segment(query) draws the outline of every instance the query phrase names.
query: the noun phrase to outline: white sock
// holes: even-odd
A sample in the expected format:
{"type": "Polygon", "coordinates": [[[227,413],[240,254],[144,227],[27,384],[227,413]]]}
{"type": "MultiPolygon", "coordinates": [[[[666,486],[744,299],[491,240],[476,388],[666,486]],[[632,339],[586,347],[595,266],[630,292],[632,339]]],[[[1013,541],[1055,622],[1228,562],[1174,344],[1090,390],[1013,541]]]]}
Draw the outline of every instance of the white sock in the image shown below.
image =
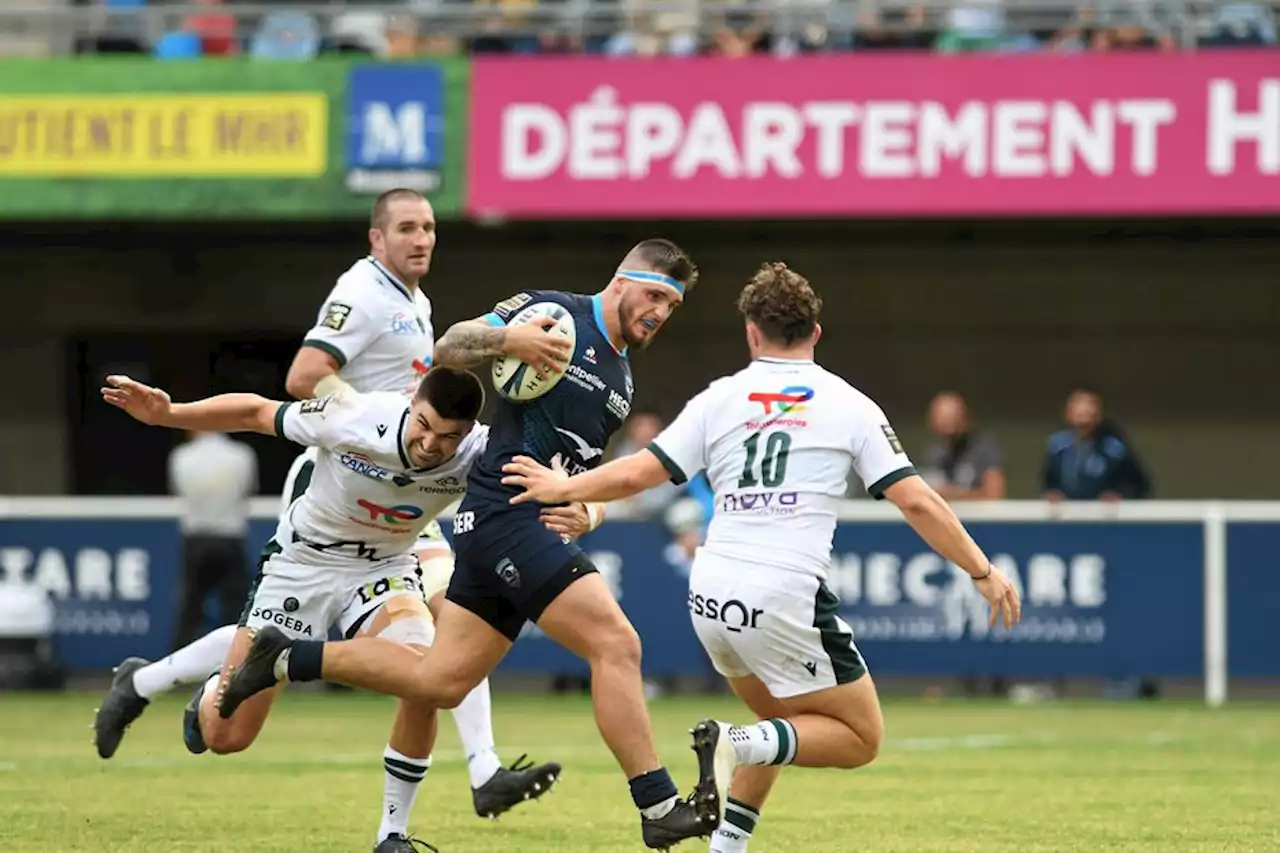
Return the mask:
{"type": "Polygon", "coordinates": [[[784,765],[792,763],[796,757],[797,741],[795,727],[788,721],[777,717],[748,726],[730,726],[729,735],[740,763],[750,765],[784,765]]]}
{"type": "Polygon", "coordinates": [[[210,673],[219,670],[233,641],[237,629],[237,625],[226,625],[215,630],[160,660],[136,671],[133,676],[134,689],[142,698],[150,699],[183,684],[197,683],[208,678],[210,673]]]}
{"type": "Polygon", "coordinates": [[[464,751],[468,758],[468,770],[471,788],[479,788],[493,778],[501,767],[496,751],[492,727],[490,685],[487,677],[467,695],[459,706],[451,711],[464,751]]]}
{"type": "Polygon", "coordinates": [[[754,808],[730,797],[726,804],[724,820],[713,835],[709,853],[747,853],[748,843],[759,820],[759,812],[754,808]]]}
{"type": "Polygon", "coordinates": [[[384,762],[385,780],[382,819],[375,845],[394,833],[406,836],[413,803],[421,783],[425,778],[431,765],[431,757],[423,759],[405,756],[388,745],[384,751],[384,762]]]}

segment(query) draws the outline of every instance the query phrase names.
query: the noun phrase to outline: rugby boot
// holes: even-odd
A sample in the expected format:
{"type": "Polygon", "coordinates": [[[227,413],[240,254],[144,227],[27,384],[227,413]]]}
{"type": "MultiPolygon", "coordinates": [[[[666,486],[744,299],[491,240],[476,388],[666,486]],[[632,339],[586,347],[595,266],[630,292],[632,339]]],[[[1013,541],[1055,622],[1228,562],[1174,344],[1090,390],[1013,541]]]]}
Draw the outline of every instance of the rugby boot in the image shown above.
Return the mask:
{"type": "Polygon", "coordinates": [[[692,799],[702,817],[716,827],[723,821],[725,807],[734,771],[738,763],[736,750],[730,740],[730,724],[708,719],[700,722],[691,731],[694,751],[698,760],[699,776],[692,799]]]}
{"type": "Polygon", "coordinates": [[[397,833],[391,833],[373,848],[373,853],[422,853],[427,850],[431,853],[439,853],[437,848],[424,841],[397,833]]]}
{"type": "Polygon", "coordinates": [[[233,668],[218,699],[217,706],[221,718],[229,719],[241,704],[254,695],[275,686],[278,682],[274,671],[276,660],[293,643],[283,632],[272,626],[265,626],[257,631],[247,655],[242,663],[233,668]]]}
{"type": "Polygon", "coordinates": [[[184,746],[193,754],[201,754],[208,750],[200,729],[199,710],[206,686],[202,683],[184,709],[182,731],[184,746]]]}
{"type": "Polygon", "coordinates": [[[510,767],[499,769],[491,779],[478,788],[473,788],[473,802],[477,815],[484,818],[494,818],[524,801],[538,798],[551,789],[558,779],[562,768],[558,763],[551,762],[535,766],[531,761],[526,762],[527,755],[521,755],[510,767]]]}
{"type": "Polygon", "coordinates": [[[115,754],[128,728],[143,712],[150,702],[137,694],[133,684],[133,674],[142,667],[149,665],[149,661],[136,657],[128,657],[115,668],[113,680],[96,713],[94,722],[96,750],[102,759],[109,759],[115,754]]]}
{"type": "Polygon", "coordinates": [[[657,820],[641,816],[643,842],[650,849],[667,850],[684,840],[696,837],[709,838],[718,825],[705,809],[695,805],[699,800],[700,794],[695,789],[695,793],[685,800],[678,800],[667,814],[657,820]]]}

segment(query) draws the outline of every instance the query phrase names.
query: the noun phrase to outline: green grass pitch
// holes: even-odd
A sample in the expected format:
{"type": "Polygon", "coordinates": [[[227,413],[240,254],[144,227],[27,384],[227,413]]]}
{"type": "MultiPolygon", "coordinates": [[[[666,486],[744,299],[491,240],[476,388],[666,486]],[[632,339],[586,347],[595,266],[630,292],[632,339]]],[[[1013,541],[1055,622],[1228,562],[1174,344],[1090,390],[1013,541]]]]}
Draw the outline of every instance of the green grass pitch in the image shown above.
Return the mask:
{"type": "MultiPolygon", "coordinates": [[[[767,806],[751,849],[755,853],[1038,853],[1042,851],[1231,851],[1280,851],[1280,708],[1239,704],[1215,712],[1190,704],[1059,703],[1025,707],[959,700],[934,703],[887,701],[887,739],[878,762],[857,772],[787,769],[767,806]]],[[[7,853],[243,853],[368,853],[376,826],[382,788],[381,754],[393,705],[385,697],[345,693],[309,693],[284,697],[259,742],[245,755],[190,757],[178,738],[183,696],[160,700],[134,725],[115,759],[104,763],[93,751],[89,726],[97,695],[0,695],[0,851],[7,853]]],[[[494,702],[499,749],[506,762],[523,753],[564,762],[565,775],[554,793],[490,823],[472,814],[465,768],[451,721],[443,718],[434,766],[415,807],[413,830],[446,853],[616,853],[643,850],[624,779],[596,734],[586,698],[498,695],[494,702]]],[[[651,704],[660,751],[683,789],[691,783],[695,766],[685,730],[701,716],[744,717],[738,706],[724,697],[679,697],[651,704]]],[[[706,842],[689,841],[677,851],[706,851],[706,842]]]]}

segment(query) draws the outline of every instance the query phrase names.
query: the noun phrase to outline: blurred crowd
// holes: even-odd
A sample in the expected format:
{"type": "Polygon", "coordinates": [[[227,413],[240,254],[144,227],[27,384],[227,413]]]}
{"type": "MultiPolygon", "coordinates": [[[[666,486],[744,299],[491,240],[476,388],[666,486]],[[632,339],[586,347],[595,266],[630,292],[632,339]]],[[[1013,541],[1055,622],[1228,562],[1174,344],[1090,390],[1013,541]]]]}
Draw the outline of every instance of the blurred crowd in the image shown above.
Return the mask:
{"type": "Polygon", "coordinates": [[[245,54],[257,58],[307,60],[326,54],[364,54],[393,60],[461,55],[591,53],[610,56],[709,55],[733,57],[839,51],[1032,52],[1167,50],[1275,46],[1277,7],[1269,2],[1177,2],[1173,0],[1106,0],[1079,6],[1069,3],[1006,3],[1001,0],[933,0],[927,3],[860,0],[740,0],[736,2],[680,0],[405,0],[371,4],[358,0],[300,3],[278,0],[265,15],[261,3],[244,7],[235,0],[181,0],[180,6],[201,8],[168,14],[166,0],[75,0],[78,6],[94,7],[92,31],[80,30],[74,49],[80,52],[152,53],[165,59],[245,54]]]}
{"type": "MultiPolygon", "coordinates": [[[[1047,501],[1120,501],[1152,497],[1152,481],[1130,438],[1116,421],[1105,416],[1102,395],[1089,388],[1072,389],[1066,400],[1061,424],[1048,435],[1038,476],[1039,495],[1047,501]]],[[[931,439],[925,447],[907,449],[919,474],[949,501],[1006,499],[1007,481],[1005,458],[997,438],[973,422],[965,399],[954,391],[937,393],[928,407],[927,421],[931,439]]],[[[673,538],[666,558],[675,566],[691,560],[711,515],[715,498],[703,472],[682,487],[670,483],[609,507],[609,517],[653,520],[665,523],[673,538]]],[[[628,421],[623,435],[612,450],[613,457],[644,449],[666,425],[659,416],[649,413],[636,413],[628,421]]],[[[856,477],[849,482],[848,498],[867,497],[856,477]]]]}

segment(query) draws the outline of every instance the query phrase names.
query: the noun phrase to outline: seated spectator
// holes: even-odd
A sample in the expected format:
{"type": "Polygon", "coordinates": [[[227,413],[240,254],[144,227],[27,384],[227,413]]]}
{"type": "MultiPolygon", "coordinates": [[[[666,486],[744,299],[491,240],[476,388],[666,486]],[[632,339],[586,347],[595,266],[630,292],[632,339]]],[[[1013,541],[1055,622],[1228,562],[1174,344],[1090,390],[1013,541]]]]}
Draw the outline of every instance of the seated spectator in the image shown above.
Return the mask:
{"type": "Polygon", "coordinates": [[[712,39],[707,51],[711,55],[723,58],[742,58],[753,54],[770,52],[773,47],[772,33],[767,28],[762,17],[751,12],[735,11],[715,15],[712,33],[712,39]]]}
{"type": "Polygon", "coordinates": [[[914,5],[903,9],[886,9],[882,11],[877,7],[865,8],[859,12],[853,45],[856,51],[902,50],[929,50],[938,38],[937,31],[926,26],[925,13],[923,5],[914,5]]]}
{"type": "Polygon", "coordinates": [[[920,474],[947,500],[996,500],[1005,498],[1006,482],[1002,452],[995,440],[984,432],[971,428],[966,403],[958,393],[944,392],[934,397],[929,410],[929,426],[936,439],[925,449],[920,474]]]}
{"type": "Polygon", "coordinates": [[[697,19],[696,14],[677,12],[651,13],[644,11],[642,6],[636,4],[637,8],[627,15],[628,27],[608,38],[603,47],[603,53],[609,56],[692,56],[698,52],[697,19]]]}
{"type": "Polygon", "coordinates": [[[1223,5],[1214,10],[1207,34],[1197,41],[1200,47],[1246,47],[1274,45],[1278,38],[1273,14],[1267,7],[1254,3],[1242,2],[1223,5]]]}
{"type": "Polygon", "coordinates": [[[1089,389],[1076,389],[1069,395],[1066,407],[1067,427],[1050,436],[1045,455],[1042,482],[1045,498],[1054,502],[1064,499],[1117,501],[1123,498],[1145,498],[1151,496],[1151,483],[1133,448],[1114,423],[1103,419],[1101,395],[1089,389]]]}
{"type": "Polygon", "coordinates": [[[1171,21],[1162,16],[1163,9],[1158,3],[1107,0],[1098,6],[1096,16],[1098,27],[1093,34],[1092,50],[1101,52],[1123,51],[1171,50],[1177,48],[1170,30],[1171,21]]]}
{"type": "Polygon", "coordinates": [[[1002,49],[1006,42],[1004,15],[999,3],[988,0],[965,0],[961,4],[953,7],[948,11],[947,26],[935,43],[935,49],[941,53],[993,52],[1002,49]]]}
{"type": "Polygon", "coordinates": [[[269,13],[253,37],[251,51],[253,58],[273,60],[293,60],[297,61],[314,59],[319,52],[320,36],[317,23],[310,14],[298,11],[284,10],[269,13]]]}
{"type": "MultiPolygon", "coordinates": [[[[380,58],[390,58],[389,37],[388,32],[389,26],[386,16],[379,12],[356,10],[342,13],[333,18],[323,49],[325,53],[358,54],[374,56],[380,58]]],[[[401,54],[408,57],[415,54],[401,54]]]]}
{"type": "Polygon", "coordinates": [[[204,7],[208,7],[208,11],[187,16],[183,22],[182,29],[200,36],[203,54],[210,56],[227,56],[237,54],[240,46],[237,37],[235,18],[223,9],[221,0],[193,0],[194,4],[204,7]]]}

